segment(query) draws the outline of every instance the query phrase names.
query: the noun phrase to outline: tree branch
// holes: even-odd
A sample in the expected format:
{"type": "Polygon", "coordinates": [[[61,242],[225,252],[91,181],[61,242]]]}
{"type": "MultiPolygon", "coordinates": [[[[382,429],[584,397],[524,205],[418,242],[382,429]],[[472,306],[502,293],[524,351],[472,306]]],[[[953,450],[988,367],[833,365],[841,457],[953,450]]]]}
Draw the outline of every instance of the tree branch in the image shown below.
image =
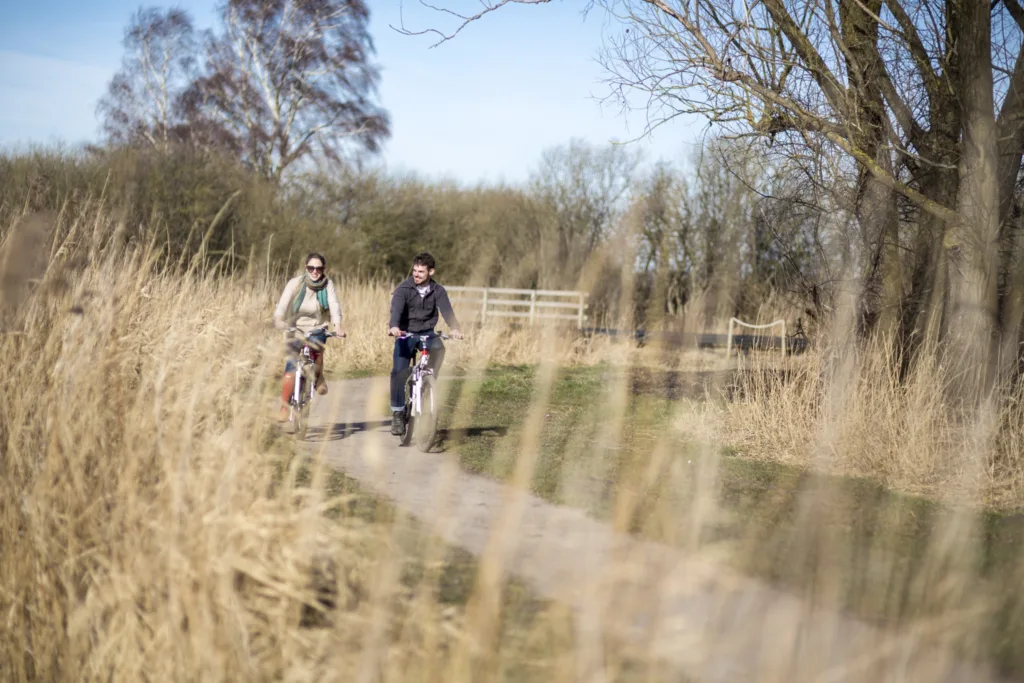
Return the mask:
{"type": "Polygon", "coordinates": [[[933,108],[941,101],[941,83],[931,66],[931,61],[914,22],[909,16],[898,0],[885,0],[886,5],[897,21],[910,50],[911,55],[921,77],[933,108]]]}
{"type": "Polygon", "coordinates": [[[765,0],[765,5],[769,13],[778,24],[817,83],[833,108],[839,113],[846,111],[846,92],[801,28],[795,22],[781,0],[765,0]]]}
{"type": "Polygon", "coordinates": [[[826,137],[853,157],[860,163],[877,179],[889,188],[898,192],[919,206],[928,213],[954,226],[958,220],[958,214],[954,211],[933,201],[917,191],[894,178],[891,174],[877,164],[877,162],[862,150],[858,149],[847,140],[830,132],[824,132],[826,137]]]}
{"type": "Polygon", "coordinates": [[[452,39],[470,24],[479,20],[485,16],[509,4],[522,4],[526,5],[545,4],[552,0],[480,0],[485,8],[473,15],[462,15],[447,8],[432,5],[423,0],[419,0],[420,4],[434,11],[452,16],[458,19],[460,23],[452,33],[448,34],[433,28],[417,31],[406,29],[403,16],[400,8],[400,23],[399,27],[389,24],[390,28],[404,35],[410,36],[434,34],[441,37],[438,41],[430,46],[432,49],[452,39]]]}
{"type": "MultiPolygon", "coordinates": [[[[1008,86],[1007,92],[997,118],[998,181],[1000,193],[1000,221],[1004,223],[1009,214],[1014,192],[1014,188],[1021,165],[1022,153],[1024,153],[1024,46],[1022,46],[1017,59],[1013,75],[1008,86]]],[[[1015,4],[1015,0],[1003,0],[1015,4]]]]}
{"type": "Polygon", "coordinates": [[[1014,20],[1022,31],[1024,31],[1024,10],[1017,0],[1001,0],[1014,20]]]}

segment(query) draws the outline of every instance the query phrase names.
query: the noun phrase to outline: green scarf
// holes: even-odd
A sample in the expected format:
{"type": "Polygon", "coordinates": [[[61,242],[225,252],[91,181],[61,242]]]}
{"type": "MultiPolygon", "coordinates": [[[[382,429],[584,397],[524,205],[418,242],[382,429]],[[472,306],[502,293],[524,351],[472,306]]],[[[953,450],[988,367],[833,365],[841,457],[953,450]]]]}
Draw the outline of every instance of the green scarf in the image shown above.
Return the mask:
{"type": "Polygon", "coordinates": [[[293,315],[297,314],[305,297],[306,287],[313,289],[316,293],[316,297],[322,312],[329,309],[326,286],[329,280],[325,273],[318,282],[313,282],[310,278],[308,274],[304,274],[291,308],[293,315]]]}

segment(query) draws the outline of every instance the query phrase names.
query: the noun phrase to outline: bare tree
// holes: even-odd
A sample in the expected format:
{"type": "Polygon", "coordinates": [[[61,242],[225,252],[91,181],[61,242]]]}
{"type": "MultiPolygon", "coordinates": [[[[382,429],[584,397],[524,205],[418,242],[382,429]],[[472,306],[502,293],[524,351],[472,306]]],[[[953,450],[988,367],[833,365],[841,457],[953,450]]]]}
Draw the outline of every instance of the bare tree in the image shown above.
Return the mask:
{"type": "Polygon", "coordinates": [[[184,100],[190,121],[199,128],[208,144],[233,148],[255,169],[267,178],[279,180],[286,169],[303,159],[318,157],[334,160],[359,150],[376,151],[380,142],[389,135],[389,117],[374,101],[379,74],[371,59],[374,49],[367,27],[369,12],[363,0],[228,0],[219,7],[225,30],[221,35],[208,34],[204,75],[195,81],[184,100]]]}
{"type": "MultiPolygon", "coordinates": [[[[937,326],[942,315],[956,314],[947,307],[931,308],[932,293],[951,286],[942,281],[948,251],[934,250],[933,244],[969,250],[965,264],[973,280],[998,268],[981,244],[993,240],[997,232],[993,204],[957,201],[960,178],[995,187],[995,178],[964,146],[972,139],[965,122],[984,120],[985,91],[991,104],[994,94],[991,80],[976,71],[969,80],[964,70],[980,63],[987,70],[990,30],[981,26],[990,15],[957,14],[960,4],[886,0],[863,2],[756,0],[734,3],[717,0],[610,0],[603,5],[629,28],[612,41],[604,60],[622,97],[635,90],[653,96],[655,122],[683,112],[704,114],[730,133],[758,135],[830,154],[829,146],[842,151],[857,165],[855,211],[863,237],[860,270],[865,295],[863,313],[869,326],[883,308],[891,314],[901,303],[897,194],[907,197],[920,212],[918,250],[903,332],[908,337],[937,326]]],[[[987,325],[997,322],[990,312],[987,325]]],[[[983,298],[995,303],[990,291],[983,298]]],[[[993,145],[988,158],[997,157],[993,145]]]]}
{"type": "MultiPolygon", "coordinates": [[[[591,2],[619,20],[621,30],[609,40],[604,58],[613,88],[623,95],[644,94],[653,126],[683,113],[702,114],[729,134],[749,135],[829,154],[840,151],[854,168],[855,213],[864,236],[860,270],[869,301],[880,289],[899,309],[903,341],[912,347],[924,338],[958,337],[952,357],[966,359],[975,371],[988,366],[990,340],[1003,331],[1005,351],[1016,347],[1020,337],[1024,292],[1011,290],[1011,263],[1000,245],[1020,242],[1012,213],[1014,184],[1020,173],[1024,136],[1024,11],[1018,0],[598,0],[591,2]],[[910,208],[912,220],[900,223],[897,210],[902,203],[910,208]],[[900,257],[906,245],[910,259],[900,257]]],[[[535,0],[491,0],[488,12],[510,3],[535,4],[535,0]]],[[[462,26],[482,15],[461,17],[462,26]]]]}
{"type": "Polygon", "coordinates": [[[596,147],[574,139],[568,145],[548,149],[543,153],[540,165],[531,178],[531,190],[541,204],[550,209],[550,224],[538,223],[537,243],[541,252],[541,280],[553,286],[574,286],[588,258],[609,234],[622,210],[632,177],[640,161],[639,154],[618,145],[596,147]]]}
{"type": "Polygon", "coordinates": [[[635,181],[632,204],[633,221],[639,234],[636,252],[638,276],[636,291],[638,318],[648,325],[656,325],[664,316],[675,317],[680,313],[691,293],[691,275],[696,258],[692,245],[690,229],[691,224],[686,184],[677,170],[662,162],[635,181]]]}
{"type": "Polygon", "coordinates": [[[112,78],[105,96],[100,100],[97,110],[102,122],[102,128],[108,140],[116,144],[141,144],[164,148],[173,140],[175,129],[183,122],[178,100],[195,76],[197,43],[191,17],[182,9],[163,10],[151,7],[137,10],[124,33],[123,43],[125,50],[121,69],[112,78]]]}
{"type": "Polygon", "coordinates": [[[682,304],[689,303],[695,319],[710,322],[734,315],[753,316],[768,296],[800,308],[814,321],[831,305],[832,269],[829,254],[844,251],[828,243],[837,227],[844,225],[841,213],[830,209],[831,196],[817,196],[818,184],[807,181],[792,160],[766,158],[757,147],[731,140],[712,140],[694,154],[691,173],[660,164],[635,182],[631,210],[637,234],[638,301],[648,322],[657,322],[662,313],[675,316],[682,312],[682,304]],[[699,310],[692,307],[697,300],[702,304],[699,310]]]}

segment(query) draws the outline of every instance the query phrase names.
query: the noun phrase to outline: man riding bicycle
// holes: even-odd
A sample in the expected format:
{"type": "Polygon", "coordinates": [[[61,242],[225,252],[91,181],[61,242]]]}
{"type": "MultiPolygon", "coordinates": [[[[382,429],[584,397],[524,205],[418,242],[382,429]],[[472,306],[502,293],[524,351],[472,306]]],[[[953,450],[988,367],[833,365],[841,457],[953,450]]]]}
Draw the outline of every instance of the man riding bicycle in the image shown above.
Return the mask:
{"type": "MultiPolygon", "coordinates": [[[[393,368],[391,372],[391,396],[390,403],[392,414],[391,434],[400,436],[405,430],[405,385],[410,373],[410,367],[416,353],[417,339],[406,334],[417,335],[435,332],[439,312],[451,329],[451,337],[460,340],[463,336],[445,288],[433,280],[435,269],[435,259],[431,254],[424,252],[414,257],[411,276],[398,285],[392,295],[390,310],[389,334],[396,337],[393,356],[393,368]]],[[[430,365],[436,376],[444,360],[444,346],[440,337],[434,337],[430,342],[430,365]]]]}

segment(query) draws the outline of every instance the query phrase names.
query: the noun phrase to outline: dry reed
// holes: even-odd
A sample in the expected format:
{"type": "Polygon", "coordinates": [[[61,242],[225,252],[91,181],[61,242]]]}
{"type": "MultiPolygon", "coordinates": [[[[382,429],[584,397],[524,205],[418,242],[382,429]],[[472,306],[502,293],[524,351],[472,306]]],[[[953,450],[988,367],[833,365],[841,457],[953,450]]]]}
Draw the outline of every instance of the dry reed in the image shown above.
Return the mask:
{"type": "MultiPolygon", "coordinates": [[[[264,407],[273,402],[281,359],[280,336],[266,324],[281,283],[221,277],[194,264],[184,272],[159,267],[153,246],[123,245],[123,227],[84,213],[55,225],[49,267],[5,323],[0,340],[0,439],[4,449],[0,465],[0,666],[9,680],[341,680],[376,681],[617,680],[669,678],[668,671],[642,666],[687,649],[686,642],[654,639],[640,645],[618,638],[618,616],[653,609],[655,594],[620,583],[644,570],[642,557],[624,557],[607,567],[607,585],[595,588],[583,625],[559,605],[514,638],[499,640],[499,620],[506,605],[500,549],[508,538],[493,539],[467,613],[444,607],[436,597],[438,548],[404,523],[380,524],[324,514],[347,500],[349,494],[332,495],[325,463],[313,462],[310,485],[298,484],[300,463],[275,440],[264,407]],[[401,574],[413,560],[425,565],[427,578],[408,587],[401,574]],[[326,585],[333,593],[331,609],[317,597],[326,585]],[[322,613],[319,627],[308,626],[309,614],[322,613]]],[[[718,499],[717,440],[735,441],[756,452],[807,464],[823,444],[842,452],[848,471],[869,470],[898,485],[917,480],[940,482],[957,464],[953,435],[931,395],[937,379],[922,365],[919,378],[900,388],[869,357],[856,364],[838,431],[821,430],[822,392],[813,363],[798,381],[774,387],[771,399],[728,404],[713,414],[700,405],[679,402],[675,430],[660,437],[646,468],[619,474],[636,480],[614,504],[613,525],[629,528],[646,487],[659,480],[675,491],[695,490],[696,497],[660,500],[654,512],[696,558],[733,553],[705,537],[725,516],[718,499]],[[692,441],[697,465],[689,468],[671,451],[680,436],[692,441]]],[[[857,570],[914,595],[899,616],[919,640],[971,655],[993,609],[992,593],[972,594],[974,550],[961,513],[939,528],[908,578],[885,551],[884,537],[864,551],[874,559],[857,570]]],[[[492,362],[544,362],[545,378],[561,363],[606,360],[629,367],[643,355],[629,344],[598,342],[599,350],[570,337],[486,329],[453,352],[453,363],[476,372],[492,362]]],[[[350,338],[329,354],[329,368],[376,370],[391,357],[383,328],[388,288],[344,282],[341,291],[350,338]]],[[[830,548],[829,519],[817,513],[821,490],[800,500],[798,534],[785,540],[791,554],[818,562],[807,595],[817,605],[832,604],[845,579],[830,548]]],[[[605,388],[596,412],[605,452],[618,448],[629,403],[627,382],[618,375],[605,388]]],[[[729,637],[774,647],[779,633],[755,618],[729,637]]],[[[514,479],[520,486],[529,481],[536,442],[525,440],[514,479]]],[[[756,680],[818,680],[783,676],[787,663],[766,660],[756,680]]],[[[551,383],[543,382],[529,414],[532,425],[543,423],[551,383]]],[[[585,485],[592,472],[572,471],[575,496],[600,495],[585,485]]],[[[820,655],[793,642],[776,646],[804,662],[820,655]]],[[[674,579],[692,589],[713,583],[701,573],[674,579]]],[[[844,662],[840,672],[867,672],[881,675],[866,664],[844,662]]],[[[1010,429],[1003,449],[1019,448],[1019,430],[1010,429]]],[[[1005,424],[1020,418],[1019,402],[1010,402],[1005,424]]],[[[508,516],[505,537],[516,536],[516,517],[508,516]]],[[[687,656],[700,661],[706,651],[692,645],[687,656]]],[[[998,465],[1015,467],[1008,454],[998,465]]]]}
{"type": "Polygon", "coordinates": [[[948,374],[934,353],[923,353],[906,377],[899,378],[891,346],[874,341],[858,351],[845,393],[843,410],[835,419],[833,447],[824,454],[813,436],[823,421],[827,395],[832,386],[828,376],[827,353],[818,349],[787,365],[775,362],[739,375],[736,400],[705,403],[707,433],[746,457],[825,471],[835,474],[871,478],[893,489],[946,501],[969,493],[980,505],[1009,509],[1024,507],[1024,384],[1003,385],[992,402],[999,412],[991,417],[998,426],[982,453],[968,444],[973,423],[947,400],[946,382],[948,374]]]}
{"type": "Polygon", "coordinates": [[[350,516],[334,522],[323,513],[345,499],[329,499],[326,487],[295,485],[296,460],[281,459],[261,407],[275,391],[267,382],[282,359],[277,336],[264,323],[273,293],[267,282],[240,282],[194,271],[183,274],[155,268],[155,251],[97,243],[89,234],[110,236],[115,226],[85,224],[81,218],[61,225],[53,237],[57,255],[34,292],[7,321],[0,339],[2,354],[0,413],[3,453],[0,459],[0,614],[0,667],[6,680],[349,680],[361,657],[374,603],[394,605],[387,620],[404,633],[399,647],[387,641],[383,657],[389,662],[425,656],[416,646],[429,630],[440,648],[453,639],[452,618],[440,609],[411,611],[412,601],[377,595],[377,567],[408,561],[395,539],[402,525],[384,531],[350,516]],[[316,575],[328,584],[341,608],[331,614],[330,628],[300,629],[304,613],[324,611],[317,597],[316,575]],[[67,271],[77,257],[90,251],[98,257],[88,265],[67,271]]]}

